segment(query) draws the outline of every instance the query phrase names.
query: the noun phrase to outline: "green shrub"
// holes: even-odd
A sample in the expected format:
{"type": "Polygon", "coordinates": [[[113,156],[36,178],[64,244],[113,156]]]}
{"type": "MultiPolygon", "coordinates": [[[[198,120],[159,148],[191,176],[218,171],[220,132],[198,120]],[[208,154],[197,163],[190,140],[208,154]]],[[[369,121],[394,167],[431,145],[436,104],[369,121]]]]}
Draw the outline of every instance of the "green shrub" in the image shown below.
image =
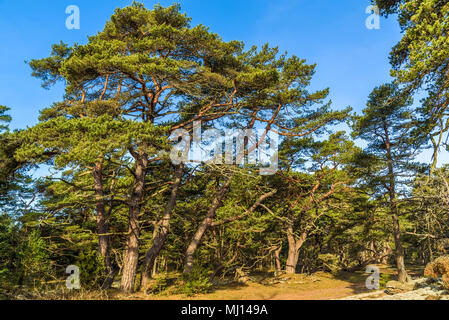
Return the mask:
{"type": "Polygon", "coordinates": [[[0,214],[0,287],[4,286],[17,284],[19,278],[20,268],[20,250],[16,250],[21,247],[18,230],[10,217],[5,214],[0,214]]]}
{"type": "Polygon", "coordinates": [[[161,275],[161,276],[156,277],[148,288],[146,292],[148,293],[146,294],[152,294],[156,295],[161,294],[169,287],[169,282],[166,276],[165,275],[161,275]]]}
{"type": "Polygon", "coordinates": [[[331,274],[336,275],[342,270],[342,267],[338,256],[333,254],[321,254],[319,255],[318,256],[318,263],[321,264],[322,268],[326,271],[330,272],[331,274]]]}
{"type": "Polygon", "coordinates": [[[76,264],[79,268],[80,272],[80,281],[82,288],[87,289],[99,289],[107,278],[107,274],[103,259],[95,249],[90,251],[84,251],[80,253],[76,264]]]}
{"type": "Polygon", "coordinates": [[[187,296],[193,296],[197,294],[202,294],[211,292],[212,285],[209,278],[208,271],[200,268],[194,268],[191,273],[187,275],[183,275],[181,279],[183,283],[177,288],[177,293],[183,294],[187,296]]]}
{"type": "Polygon", "coordinates": [[[20,246],[19,253],[21,268],[21,277],[26,285],[40,286],[49,276],[50,270],[49,259],[46,242],[40,236],[38,231],[35,230],[30,233],[27,240],[20,246]]]}
{"type": "Polygon", "coordinates": [[[392,280],[392,275],[383,273],[381,275],[380,273],[379,284],[380,288],[385,288],[387,283],[392,280]]]}

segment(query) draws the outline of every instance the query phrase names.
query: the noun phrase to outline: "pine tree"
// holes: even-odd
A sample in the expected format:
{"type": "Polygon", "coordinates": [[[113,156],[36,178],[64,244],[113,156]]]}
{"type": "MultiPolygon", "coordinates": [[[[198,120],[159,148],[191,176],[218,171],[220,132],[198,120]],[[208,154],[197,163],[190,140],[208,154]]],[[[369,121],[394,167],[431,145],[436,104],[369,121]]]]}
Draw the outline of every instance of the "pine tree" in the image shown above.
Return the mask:
{"type": "Polygon", "coordinates": [[[168,149],[168,137],[173,130],[182,128],[188,129],[196,119],[205,122],[219,118],[233,107],[240,65],[238,57],[241,53],[242,44],[238,42],[225,42],[202,26],[190,27],[190,18],[182,14],[178,5],[165,8],[157,5],[153,10],[148,10],[141,4],[134,2],[132,6],[117,10],[101,32],[89,38],[88,44],[70,47],[62,43],[54,46],[51,57],[30,62],[34,75],[42,79],[44,87],[63,79],[66,84],[66,99],[43,111],[40,124],[26,134],[37,139],[45,135],[48,139],[28,140],[33,147],[26,150],[30,157],[39,158],[38,154],[52,150],[56,154],[65,153],[63,166],[74,163],[92,172],[97,203],[98,226],[100,242],[107,229],[103,223],[108,219],[104,215],[104,180],[103,169],[107,158],[124,159],[120,164],[130,169],[133,181],[128,192],[129,223],[128,242],[124,255],[122,290],[129,293],[134,290],[138,264],[141,208],[145,198],[145,186],[150,167],[168,159],[160,157],[160,151],[168,149]],[[62,125],[71,136],[69,141],[56,134],[62,125]],[[44,135],[41,129],[47,130],[44,135]]]}
{"type": "MultiPolygon", "coordinates": [[[[373,175],[366,174],[364,179],[368,180],[371,186],[376,189],[380,198],[386,195],[393,223],[393,234],[395,242],[397,268],[400,282],[408,281],[409,277],[405,269],[404,254],[401,238],[400,215],[398,204],[401,194],[405,193],[404,186],[413,171],[413,161],[417,146],[413,142],[411,132],[415,124],[409,109],[413,102],[411,98],[405,94],[394,84],[386,84],[374,89],[370,95],[362,116],[356,117],[353,127],[353,136],[368,141],[367,153],[372,156],[371,166],[377,166],[377,172],[373,175]]],[[[370,168],[369,163],[364,168],[370,168]]]]}

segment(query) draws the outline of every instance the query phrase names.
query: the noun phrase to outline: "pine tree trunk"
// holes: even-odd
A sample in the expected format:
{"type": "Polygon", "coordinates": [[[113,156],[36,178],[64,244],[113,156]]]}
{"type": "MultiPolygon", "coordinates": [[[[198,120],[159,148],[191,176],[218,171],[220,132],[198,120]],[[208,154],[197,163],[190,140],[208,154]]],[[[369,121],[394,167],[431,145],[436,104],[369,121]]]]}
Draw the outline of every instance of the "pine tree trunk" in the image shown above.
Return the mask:
{"type": "Polygon", "coordinates": [[[290,224],[287,229],[288,249],[288,254],[286,266],[286,274],[296,274],[296,269],[298,262],[299,256],[299,252],[302,246],[306,240],[308,235],[307,231],[303,232],[297,241],[294,236],[293,226],[294,225],[290,224]]]}
{"type": "Polygon", "coordinates": [[[287,259],[286,272],[288,274],[295,274],[296,272],[296,268],[298,261],[299,258],[297,253],[294,249],[294,247],[292,248],[289,247],[288,255],[287,259]]]}
{"type": "Polygon", "coordinates": [[[141,154],[135,156],[136,160],[135,181],[133,193],[132,193],[129,205],[129,218],[128,237],[127,244],[124,256],[123,267],[123,272],[121,282],[121,290],[125,293],[130,293],[134,292],[138,265],[139,245],[140,230],[139,219],[141,204],[143,199],[145,179],[148,162],[146,155],[141,154]]]}
{"type": "Polygon", "coordinates": [[[296,268],[298,260],[298,256],[296,250],[296,242],[294,238],[293,226],[294,225],[290,224],[287,229],[288,251],[288,253],[286,265],[286,273],[289,274],[295,274],[296,272],[296,268]]]}
{"type": "Polygon", "coordinates": [[[96,163],[93,172],[94,181],[95,199],[96,205],[97,223],[97,227],[99,246],[99,254],[103,257],[105,266],[109,275],[112,273],[112,267],[110,257],[110,245],[109,228],[108,217],[106,216],[104,200],[103,177],[103,167],[102,163],[96,163]]]}
{"type": "Polygon", "coordinates": [[[176,179],[172,187],[170,198],[162,219],[161,228],[160,232],[156,236],[150,249],[146,254],[142,272],[142,288],[146,291],[148,284],[152,277],[152,273],[155,263],[155,261],[164,245],[167,237],[173,210],[176,204],[176,200],[179,188],[181,183],[184,166],[183,164],[180,164],[176,172],[176,179]]]}
{"type": "Polygon", "coordinates": [[[399,217],[397,213],[397,209],[395,204],[393,202],[393,231],[395,243],[396,256],[396,260],[398,275],[398,281],[403,282],[407,282],[409,279],[405,266],[404,253],[401,241],[400,230],[399,217]]]}
{"type": "Polygon", "coordinates": [[[278,276],[281,272],[281,269],[280,254],[282,250],[282,245],[274,251],[275,255],[276,273],[278,276]]]}
{"type": "Polygon", "coordinates": [[[191,241],[186,251],[185,258],[184,274],[188,274],[192,271],[193,267],[193,263],[194,255],[200,243],[202,238],[212,223],[216,213],[216,211],[220,206],[225,195],[228,191],[232,176],[231,176],[223,186],[214,199],[212,205],[209,210],[206,216],[201,223],[191,241]]]}
{"type": "Polygon", "coordinates": [[[397,268],[398,276],[398,281],[403,282],[407,282],[409,279],[405,266],[404,252],[401,241],[401,234],[400,229],[399,214],[398,209],[396,203],[396,188],[395,186],[396,182],[394,169],[393,164],[392,154],[388,131],[385,125],[384,129],[386,140],[387,162],[388,166],[389,180],[389,188],[390,206],[393,222],[393,235],[395,243],[396,259],[397,268]]]}
{"type": "MultiPolygon", "coordinates": [[[[434,260],[433,252],[430,237],[427,237],[427,246],[429,253],[429,261],[426,262],[430,262],[434,260]]],[[[432,231],[430,227],[429,216],[427,212],[426,215],[427,232],[432,235],[432,231]]]]}

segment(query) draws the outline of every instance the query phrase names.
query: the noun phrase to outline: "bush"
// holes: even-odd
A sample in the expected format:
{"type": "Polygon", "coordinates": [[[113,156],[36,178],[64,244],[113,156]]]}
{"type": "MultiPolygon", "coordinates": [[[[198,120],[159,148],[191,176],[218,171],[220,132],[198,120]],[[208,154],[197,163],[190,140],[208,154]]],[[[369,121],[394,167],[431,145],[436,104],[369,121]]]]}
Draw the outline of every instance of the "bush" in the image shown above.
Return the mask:
{"type": "Polygon", "coordinates": [[[379,284],[380,288],[386,288],[386,284],[392,280],[392,275],[383,273],[381,275],[380,273],[379,284]]]}
{"type": "Polygon", "coordinates": [[[324,270],[329,272],[333,275],[337,275],[342,269],[339,258],[338,256],[331,254],[320,254],[318,257],[318,261],[322,266],[324,270]]]}
{"type": "Polygon", "coordinates": [[[107,274],[103,259],[95,249],[91,251],[84,251],[79,254],[78,260],[76,265],[79,267],[80,273],[80,281],[82,288],[87,289],[99,289],[107,278],[107,274]]]}
{"type": "Polygon", "coordinates": [[[442,277],[443,282],[446,289],[449,289],[449,256],[442,256],[431,262],[427,265],[425,269],[424,274],[425,277],[436,278],[442,277]]]}
{"type": "Polygon", "coordinates": [[[0,214],[0,283],[0,287],[4,286],[17,284],[19,279],[20,267],[20,258],[19,254],[20,250],[16,250],[21,247],[18,230],[11,218],[5,214],[0,214]]]}
{"type": "Polygon", "coordinates": [[[19,253],[21,268],[21,275],[26,285],[40,286],[49,276],[50,272],[50,268],[46,242],[40,236],[38,231],[32,231],[26,241],[20,246],[19,253]]]}
{"type": "Polygon", "coordinates": [[[157,295],[163,293],[169,286],[169,282],[166,276],[162,275],[162,276],[157,277],[153,280],[148,288],[147,287],[146,293],[148,294],[152,294],[157,295]]]}
{"type": "Polygon", "coordinates": [[[182,276],[182,284],[178,288],[177,293],[183,294],[190,297],[198,294],[210,293],[212,285],[209,278],[208,271],[200,268],[194,268],[190,274],[182,276]]]}

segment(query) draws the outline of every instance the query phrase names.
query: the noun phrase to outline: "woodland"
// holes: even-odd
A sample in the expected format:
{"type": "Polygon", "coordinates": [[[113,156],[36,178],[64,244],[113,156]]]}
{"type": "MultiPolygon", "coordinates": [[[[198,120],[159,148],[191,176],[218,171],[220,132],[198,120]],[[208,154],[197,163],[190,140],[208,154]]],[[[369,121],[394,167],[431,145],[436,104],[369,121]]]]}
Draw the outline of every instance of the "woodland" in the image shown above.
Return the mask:
{"type": "Polygon", "coordinates": [[[64,98],[41,110],[38,124],[19,130],[9,130],[10,106],[0,106],[0,291],[10,292],[17,287],[44,292],[50,287],[65,287],[68,266],[77,266],[80,289],[99,291],[115,289],[126,295],[139,291],[152,296],[170,287],[189,296],[211,291],[217,281],[258,273],[281,274],[311,274],[320,271],[336,274],[365,269],[370,263],[394,266],[398,282],[410,281],[409,266],[423,266],[444,255],[449,248],[449,168],[440,153],[448,148],[449,110],[449,0],[376,0],[382,15],[401,24],[402,38],[390,52],[392,82],[375,86],[359,114],[351,108],[334,108],[329,98],[330,87],[313,92],[309,87],[318,66],[270,44],[250,47],[239,41],[227,42],[203,25],[194,26],[179,5],[147,7],[138,2],[116,10],[102,30],[82,44],[55,43],[47,57],[28,60],[32,76],[40,79],[44,88],[51,90],[56,83],[65,86],[64,98]],[[198,121],[204,130],[257,130],[263,134],[259,141],[244,139],[245,154],[233,165],[222,161],[172,162],[173,133],[181,130],[192,135],[198,121]],[[275,174],[261,174],[260,164],[248,161],[250,149],[258,147],[271,131],[279,135],[275,174]],[[31,173],[38,167],[48,168],[49,175],[36,176],[31,173]],[[427,163],[416,159],[425,150],[431,150],[427,163]]]}

